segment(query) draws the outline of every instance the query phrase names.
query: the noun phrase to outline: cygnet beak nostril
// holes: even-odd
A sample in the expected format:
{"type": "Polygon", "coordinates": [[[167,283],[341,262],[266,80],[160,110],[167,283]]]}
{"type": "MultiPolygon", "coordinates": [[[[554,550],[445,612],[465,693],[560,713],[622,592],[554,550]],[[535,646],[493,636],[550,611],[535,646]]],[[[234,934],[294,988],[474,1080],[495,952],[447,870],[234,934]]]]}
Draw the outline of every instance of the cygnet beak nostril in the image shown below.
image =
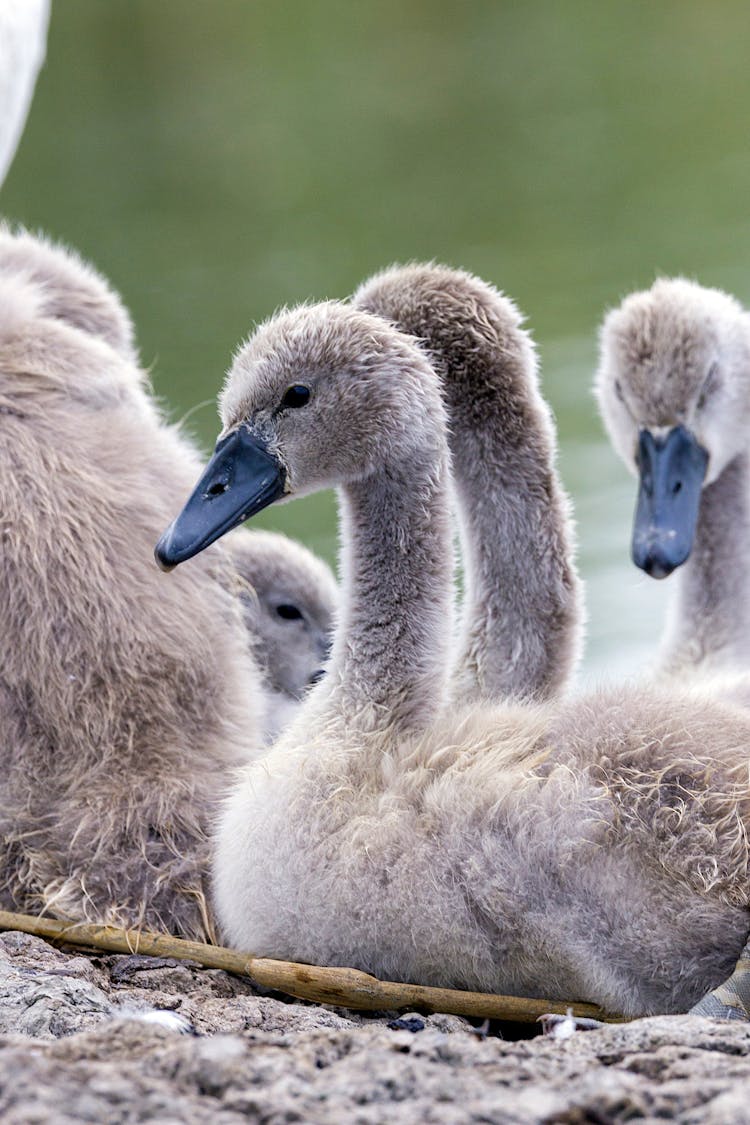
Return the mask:
{"type": "Polygon", "coordinates": [[[213,484],[206,490],[205,497],[212,497],[220,495],[227,491],[228,485],[225,481],[220,481],[213,484]]]}

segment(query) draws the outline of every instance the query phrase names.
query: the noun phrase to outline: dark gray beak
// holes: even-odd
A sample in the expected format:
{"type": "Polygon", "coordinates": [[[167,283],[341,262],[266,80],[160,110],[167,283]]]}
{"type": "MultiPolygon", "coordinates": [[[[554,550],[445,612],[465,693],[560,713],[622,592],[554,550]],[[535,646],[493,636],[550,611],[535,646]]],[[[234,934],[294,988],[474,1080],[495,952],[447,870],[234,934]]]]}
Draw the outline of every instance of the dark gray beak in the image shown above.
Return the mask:
{"type": "Polygon", "coordinates": [[[241,426],[217,443],[213,455],[182,511],[161,537],[155,548],[155,558],[162,569],[169,570],[195,555],[220,537],[269,505],[284,493],[285,471],[278,459],[271,454],[262,440],[252,434],[247,426],[241,426]]]}
{"type": "Polygon", "coordinates": [[[632,544],[632,557],[635,564],[654,578],[664,578],[687,560],[693,545],[703,484],[708,462],[708,454],[690,431],[680,425],[672,429],[663,437],[655,437],[648,429],[642,429],[639,436],[638,459],[640,486],[635,515],[632,544]]]}

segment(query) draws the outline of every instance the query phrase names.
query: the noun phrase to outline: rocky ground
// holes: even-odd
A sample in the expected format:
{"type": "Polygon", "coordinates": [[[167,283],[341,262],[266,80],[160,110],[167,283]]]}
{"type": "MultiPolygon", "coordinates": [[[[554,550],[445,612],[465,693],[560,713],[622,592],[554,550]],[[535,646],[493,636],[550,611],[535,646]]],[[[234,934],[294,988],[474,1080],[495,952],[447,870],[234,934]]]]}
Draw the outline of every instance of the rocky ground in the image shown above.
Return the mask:
{"type": "Polygon", "coordinates": [[[384,1014],[374,1018],[260,994],[245,979],[168,960],[61,952],[39,939],[19,933],[0,934],[0,1120],[5,1125],[154,1122],[160,1125],[228,1125],[240,1122],[387,1123],[596,1123],[673,1120],[728,1125],[750,1122],[750,1026],[686,1017],[652,1018],[557,1040],[546,1038],[511,1040],[483,1034],[459,1017],[384,1014]],[[152,1009],[166,1010],[168,1027],[153,1020],[152,1009]]]}

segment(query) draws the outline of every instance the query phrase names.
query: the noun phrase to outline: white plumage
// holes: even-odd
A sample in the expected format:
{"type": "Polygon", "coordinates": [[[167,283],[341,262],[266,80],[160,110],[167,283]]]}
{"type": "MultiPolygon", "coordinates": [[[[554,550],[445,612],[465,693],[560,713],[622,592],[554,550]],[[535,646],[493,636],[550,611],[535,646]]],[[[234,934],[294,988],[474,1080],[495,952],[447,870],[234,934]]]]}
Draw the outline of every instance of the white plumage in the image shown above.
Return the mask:
{"type": "Polygon", "coordinates": [[[0,185],[4,181],[20,140],[29,111],[38,74],[45,57],[50,5],[48,0],[0,0],[0,185]]]}

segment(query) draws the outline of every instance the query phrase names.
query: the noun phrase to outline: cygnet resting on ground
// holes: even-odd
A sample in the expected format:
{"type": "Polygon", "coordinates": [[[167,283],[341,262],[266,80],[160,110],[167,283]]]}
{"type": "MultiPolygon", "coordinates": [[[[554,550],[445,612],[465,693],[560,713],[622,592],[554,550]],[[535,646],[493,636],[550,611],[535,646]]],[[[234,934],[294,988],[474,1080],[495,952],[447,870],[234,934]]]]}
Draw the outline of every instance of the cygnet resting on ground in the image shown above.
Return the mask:
{"type": "Polygon", "coordinates": [[[27,234],[0,229],[0,620],[3,642],[0,654],[0,901],[4,908],[172,931],[187,938],[210,939],[214,932],[207,908],[208,830],[232,768],[260,750],[263,739],[261,678],[248,646],[239,600],[230,593],[229,563],[223,551],[211,552],[166,585],[152,565],[152,540],[195,475],[196,457],[188,442],[164,422],[144,388],[127,313],[103,280],[73,255],[27,234]]]}
{"type": "Polygon", "coordinates": [[[324,562],[300,544],[278,533],[239,529],[224,539],[239,580],[237,591],[241,601],[249,640],[262,673],[267,701],[265,731],[266,740],[271,741],[293,717],[308,688],[322,677],[330,652],[338,598],[336,582],[330,569],[324,562]]]}
{"type": "Polygon", "coordinates": [[[750,315],[732,296],[680,278],[658,280],[650,290],[632,294],[606,316],[601,332],[601,354],[595,387],[602,415],[614,447],[630,469],[640,478],[632,548],[634,562],[653,577],[664,578],[680,566],[663,655],[664,665],[669,671],[747,668],[750,661],[750,567],[747,562],[750,539],[750,315]]]}
{"type": "MultiPolygon", "coordinates": [[[[564,496],[554,469],[555,442],[547,408],[538,392],[533,347],[513,303],[482,280],[439,265],[414,265],[391,268],[364,283],[352,299],[357,306],[384,316],[397,326],[422,340],[441,377],[449,411],[449,439],[457,488],[463,501],[464,552],[477,575],[468,574],[471,610],[465,609],[474,645],[466,645],[458,666],[456,697],[469,700],[473,686],[492,702],[512,694],[546,694],[565,682],[580,635],[581,591],[574,571],[564,496]],[[508,442],[509,420],[514,414],[519,420],[516,442],[508,442]],[[514,482],[520,499],[513,503],[514,482]]],[[[750,962],[742,955],[731,981],[699,1003],[701,1013],[736,1017],[750,1015],[750,962]]],[[[746,703],[748,684],[744,678],[724,686],[724,695],[746,703]]]]}
{"type": "Polygon", "coordinates": [[[381,319],[331,302],[283,313],[262,326],[238,353],[221,399],[224,428],[215,453],[184,509],[158,543],[161,565],[175,566],[275,499],[337,484],[341,489],[343,604],[328,675],[312,690],[297,719],[261,763],[246,767],[224,810],[217,837],[216,902],[222,929],[232,943],[260,955],[358,967],[387,978],[511,993],[589,1000],[629,1014],[684,1010],[730,973],[748,931],[749,715],[703,691],[628,686],[562,704],[458,708],[449,696],[452,584],[446,419],[437,376],[421,349],[381,319]]]}
{"type": "Polygon", "coordinates": [[[355,306],[384,317],[403,331],[422,340],[442,382],[449,418],[449,441],[459,506],[465,588],[462,637],[455,669],[455,695],[461,701],[553,697],[567,684],[579,657],[583,618],[582,589],[575,570],[569,504],[556,472],[556,437],[549,408],[539,392],[535,349],[515,303],[482,280],[462,271],[430,263],[391,268],[363,283],[352,299],[355,306]]]}

